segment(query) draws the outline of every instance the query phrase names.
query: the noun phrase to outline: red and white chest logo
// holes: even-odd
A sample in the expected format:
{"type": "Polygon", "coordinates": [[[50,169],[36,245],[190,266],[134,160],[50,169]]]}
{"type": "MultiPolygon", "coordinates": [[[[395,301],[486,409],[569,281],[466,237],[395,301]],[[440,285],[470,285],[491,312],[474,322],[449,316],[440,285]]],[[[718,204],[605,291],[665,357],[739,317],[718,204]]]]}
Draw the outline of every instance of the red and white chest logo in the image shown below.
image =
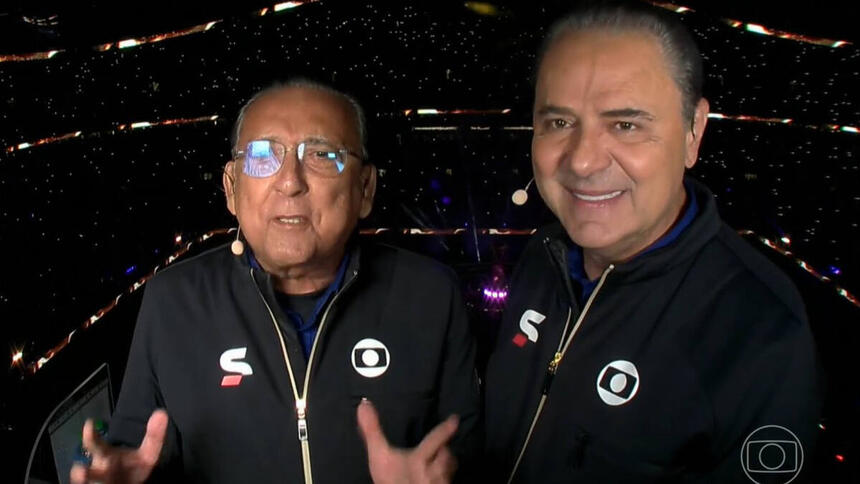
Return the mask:
{"type": "Polygon", "coordinates": [[[536,325],[538,325],[544,321],[546,316],[536,311],[529,309],[524,312],[520,320],[519,327],[521,332],[516,333],[512,340],[515,345],[522,347],[529,341],[536,343],[538,339],[539,335],[536,325]]]}
{"type": "Polygon", "coordinates": [[[228,387],[237,386],[241,383],[242,377],[253,374],[253,370],[247,362],[242,361],[238,361],[246,357],[247,347],[229,349],[222,353],[219,362],[222,369],[226,372],[231,374],[222,376],[221,387],[228,387]]]}

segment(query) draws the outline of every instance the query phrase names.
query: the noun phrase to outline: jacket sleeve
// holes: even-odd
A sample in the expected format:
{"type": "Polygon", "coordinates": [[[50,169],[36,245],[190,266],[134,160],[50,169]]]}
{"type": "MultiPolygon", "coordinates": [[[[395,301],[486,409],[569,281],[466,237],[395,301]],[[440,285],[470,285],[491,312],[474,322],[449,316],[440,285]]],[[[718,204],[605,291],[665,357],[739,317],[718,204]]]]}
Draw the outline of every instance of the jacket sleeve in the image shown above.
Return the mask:
{"type": "Polygon", "coordinates": [[[787,482],[794,474],[799,476],[791,482],[807,482],[810,477],[821,407],[820,369],[816,357],[813,339],[805,320],[783,318],[779,326],[764,324],[772,329],[778,327],[789,329],[781,334],[760,334],[771,338],[752,339],[756,344],[740,344],[744,356],[732,364],[722,389],[714,396],[717,430],[713,452],[713,467],[698,481],[726,483],[771,482],[774,477],[786,477],[778,482],[787,482]]]}
{"type": "Polygon", "coordinates": [[[458,429],[450,444],[451,451],[457,457],[459,469],[456,481],[469,482],[469,478],[475,470],[476,460],[480,456],[482,437],[480,412],[479,385],[475,366],[476,348],[463,300],[454,275],[452,274],[446,341],[440,375],[438,409],[440,421],[452,414],[458,415],[459,419],[458,429]]]}
{"type": "MultiPolygon", "coordinates": [[[[159,299],[158,281],[155,277],[146,288],[143,300],[136,324],[123,380],[116,408],[111,418],[107,439],[112,445],[128,447],[138,447],[144,437],[148,420],[154,410],[166,406],[159,387],[156,365],[158,356],[157,329],[159,307],[164,302],[159,299]]],[[[157,467],[150,481],[163,482],[179,463],[179,435],[174,423],[170,419],[165,441],[157,467]]],[[[169,417],[170,410],[166,409],[169,417]]]]}

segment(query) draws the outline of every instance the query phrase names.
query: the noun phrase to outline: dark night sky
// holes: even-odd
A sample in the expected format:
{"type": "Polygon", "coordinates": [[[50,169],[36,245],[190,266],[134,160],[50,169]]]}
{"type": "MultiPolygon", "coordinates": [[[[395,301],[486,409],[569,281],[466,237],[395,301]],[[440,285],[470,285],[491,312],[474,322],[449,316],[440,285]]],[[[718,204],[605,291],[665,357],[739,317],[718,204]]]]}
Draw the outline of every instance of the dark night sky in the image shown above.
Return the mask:
{"type": "MultiPolygon", "coordinates": [[[[16,253],[0,282],[0,312],[3,340],[18,346],[31,342],[43,348],[69,331],[174,250],[173,238],[180,233],[188,237],[231,224],[221,201],[219,168],[228,152],[227,133],[238,106],[256,89],[297,73],[330,82],[358,96],[369,111],[372,159],[385,174],[370,226],[416,227],[419,218],[435,227],[461,227],[473,218],[480,227],[530,228],[545,213],[537,196],[523,209],[510,205],[509,194],[529,181],[529,131],[502,131],[500,127],[530,125],[530,73],[536,44],[559,5],[527,9],[510,3],[493,16],[479,15],[456,2],[342,4],[322,2],[257,18],[246,7],[207,14],[188,8],[174,19],[151,7],[134,21],[105,2],[93,2],[90,9],[118,19],[82,22],[83,11],[60,10],[53,41],[44,33],[5,39],[0,49],[22,53],[24,47],[69,48],[50,60],[0,63],[3,108],[0,112],[0,142],[4,147],[81,130],[83,137],[2,155],[0,186],[5,196],[0,212],[0,240],[5,251],[16,253]],[[223,18],[211,31],[126,49],[96,52],[91,45],[127,38],[126,32],[144,35],[223,18]],[[512,109],[509,114],[441,117],[403,116],[403,109],[418,108],[512,109]],[[114,132],[117,124],[216,115],[219,121],[114,132]],[[464,126],[456,132],[414,130],[419,126],[464,126]],[[11,323],[27,315],[27,325],[11,323]],[[491,126],[490,131],[469,128],[491,126]]],[[[711,119],[699,165],[692,171],[717,193],[724,216],[736,229],[748,228],[774,239],[789,234],[795,252],[824,273],[836,270],[848,289],[858,290],[858,136],[783,125],[711,119]]],[[[696,34],[707,64],[706,94],[715,113],[795,119],[796,125],[858,124],[857,82],[859,65],[857,46],[833,48],[754,34],[729,27],[719,19],[740,17],[744,12],[731,3],[723,14],[712,7],[682,16],[696,34]]],[[[465,252],[441,257],[451,262],[468,262],[472,256],[465,252]]],[[[769,26],[760,8],[750,10],[751,18],[769,26]]],[[[781,11],[779,22],[794,18],[781,11]]]]}
{"type": "MultiPolygon", "coordinates": [[[[530,228],[549,218],[535,190],[526,207],[513,206],[509,195],[530,180],[530,131],[510,128],[530,125],[531,89],[529,78],[537,42],[564,2],[501,2],[495,15],[480,15],[460,2],[320,2],[261,17],[252,15],[254,2],[200,9],[145,2],[128,7],[102,1],[21,3],[0,9],[0,55],[66,49],[49,60],[0,63],[0,148],[82,130],[80,138],[0,154],[0,252],[6,254],[0,285],[0,348],[22,349],[30,362],[176,250],[175,236],[189,240],[209,230],[231,226],[220,189],[220,169],[229,153],[228,132],[238,107],[257,90],[276,80],[300,74],[325,81],[357,96],[369,114],[371,160],[381,169],[379,196],[367,227],[485,227],[530,228]],[[92,45],[172,30],[221,19],[210,31],[126,49],[96,52],[92,45]],[[117,124],[214,115],[218,120],[116,132],[117,124]],[[430,116],[404,115],[403,110],[416,108],[510,110],[507,114],[430,116]],[[57,18],[37,27],[22,17],[46,19],[55,13],[57,18]]],[[[834,48],[755,34],[730,27],[720,19],[731,18],[806,35],[841,40],[858,40],[841,2],[815,2],[816,8],[757,2],[678,2],[698,10],[681,16],[694,33],[706,61],[706,94],[713,113],[794,119],[792,125],[710,119],[695,175],[712,187],[725,220],[736,229],[750,229],[773,240],[789,235],[792,252],[855,294],[860,293],[860,134],[809,128],[830,125],[860,126],[860,51],[857,44],[834,48]]],[[[467,240],[432,238],[420,247],[471,276],[495,261],[509,268],[518,252],[487,236],[476,247],[467,240]]],[[[811,314],[828,310],[807,300],[811,314]]]]}

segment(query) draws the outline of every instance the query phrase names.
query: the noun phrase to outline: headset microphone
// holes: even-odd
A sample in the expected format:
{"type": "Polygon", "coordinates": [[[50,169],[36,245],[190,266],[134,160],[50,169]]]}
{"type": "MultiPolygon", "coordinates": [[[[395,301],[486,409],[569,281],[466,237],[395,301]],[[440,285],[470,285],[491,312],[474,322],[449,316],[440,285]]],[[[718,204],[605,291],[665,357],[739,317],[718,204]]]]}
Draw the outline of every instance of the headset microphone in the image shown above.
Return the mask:
{"type": "Polygon", "coordinates": [[[241,256],[244,252],[244,243],[240,240],[239,235],[240,237],[241,228],[237,226],[237,234],[236,239],[231,244],[231,250],[233,254],[237,256],[241,256]]]}
{"type": "Polygon", "coordinates": [[[527,191],[534,180],[533,177],[524,188],[516,190],[512,195],[512,200],[515,205],[521,206],[525,204],[528,199],[528,195],[527,191]]]}

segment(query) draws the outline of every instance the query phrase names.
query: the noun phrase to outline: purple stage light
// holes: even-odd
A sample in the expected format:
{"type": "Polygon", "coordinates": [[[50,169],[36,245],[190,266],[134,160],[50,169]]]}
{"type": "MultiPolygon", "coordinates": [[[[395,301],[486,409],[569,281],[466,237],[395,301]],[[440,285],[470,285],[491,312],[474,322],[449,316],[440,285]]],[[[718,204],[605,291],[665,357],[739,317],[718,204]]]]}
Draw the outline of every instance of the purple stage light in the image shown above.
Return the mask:
{"type": "Polygon", "coordinates": [[[500,302],[506,299],[508,294],[506,290],[497,290],[489,287],[485,287],[482,291],[486,299],[487,299],[493,302],[500,302]]]}

